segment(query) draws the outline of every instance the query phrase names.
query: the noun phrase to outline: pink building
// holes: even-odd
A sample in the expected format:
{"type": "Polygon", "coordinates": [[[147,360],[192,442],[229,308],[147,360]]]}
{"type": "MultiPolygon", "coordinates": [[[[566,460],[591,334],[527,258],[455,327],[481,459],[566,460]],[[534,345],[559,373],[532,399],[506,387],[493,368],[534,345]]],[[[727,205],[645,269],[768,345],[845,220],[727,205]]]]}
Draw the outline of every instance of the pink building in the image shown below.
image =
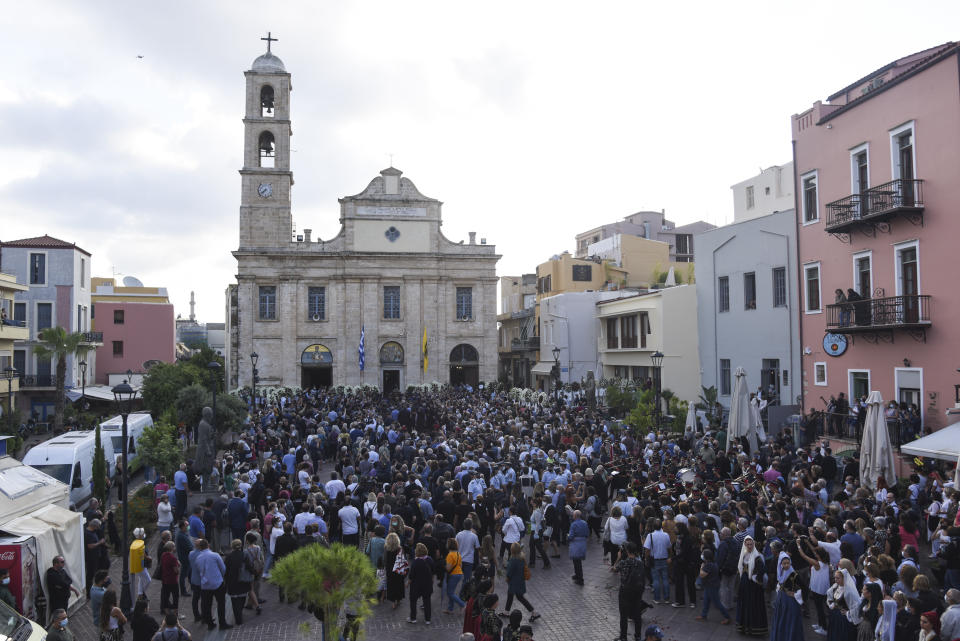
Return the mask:
{"type": "Polygon", "coordinates": [[[947,424],[946,410],[954,405],[954,385],[960,382],[960,296],[956,295],[960,269],[957,241],[960,231],[957,204],[960,200],[960,44],[948,43],[893,61],[792,118],[801,305],[802,390],[804,408],[825,409],[822,400],[843,392],[850,399],[878,389],[885,400],[917,405],[927,431],[947,424]]]}
{"type": "Polygon", "coordinates": [[[135,373],[144,373],[150,361],[158,361],[171,363],[175,361],[175,328],[174,309],[168,298],[165,288],[144,287],[135,279],[128,277],[123,286],[116,286],[114,279],[92,278],[93,323],[97,331],[103,333],[103,342],[96,352],[97,362],[95,382],[99,384],[108,384],[110,375],[124,374],[129,370],[135,373]]]}

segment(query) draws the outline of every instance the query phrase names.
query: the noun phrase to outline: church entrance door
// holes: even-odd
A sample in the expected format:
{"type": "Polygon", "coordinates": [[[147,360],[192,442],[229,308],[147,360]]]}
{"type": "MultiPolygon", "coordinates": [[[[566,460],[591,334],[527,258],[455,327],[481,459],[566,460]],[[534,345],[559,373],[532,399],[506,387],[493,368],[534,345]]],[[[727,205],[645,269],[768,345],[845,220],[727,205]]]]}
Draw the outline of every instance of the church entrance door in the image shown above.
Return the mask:
{"type": "Polygon", "coordinates": [[[479,383],[479,365],[450,365],[450,383],[452,386],[463,385],[468,385],[476,389],[479,383]]]}
{"type": "Polygon", "coordinates": [[[479,382],[479,356],[477,350],[471,345],[464,343],[454,347],[450,354],[450,385],[469,385],[476,388],[479,382]]]}
{"type": "Polygon", "coordinates": [[[332,375],[332,366],[322,367],[309,367],[303,366],[301,369],[301,387],[305,389],[315,387],[331,387],[333,378],[332,375]]]}
{"type": "Polygon", "coordinates": [[[305,389],[315,387],[328,387],[332,385],[333,379],[332,372],[333,356],[331,351],[323,344],[314,344],[307,347],[301,354],[301,387],[305,389]]]}
{"type": "Polygon", "coordinates": [[[396,369],[384,369],[382,373],[382,393],[385,395],[400,391],[400,371],[396,369]]]}

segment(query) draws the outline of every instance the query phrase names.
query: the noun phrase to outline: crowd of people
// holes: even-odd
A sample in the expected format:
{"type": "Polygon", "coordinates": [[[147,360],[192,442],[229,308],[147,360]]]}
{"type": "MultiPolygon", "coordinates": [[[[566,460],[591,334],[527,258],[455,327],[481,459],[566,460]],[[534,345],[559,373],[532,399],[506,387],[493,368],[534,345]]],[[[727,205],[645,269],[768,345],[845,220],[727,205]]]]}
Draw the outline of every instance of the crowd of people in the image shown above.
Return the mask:
{"type": "MultiPolygon", "coordinates": [[[[157,482],[158,526],[162,531],[155,578],[163,582],[163,613],[177,612],[180,597],[190,597],[195,620],[227,630],[226,597],[230,597],[233,624],[242,624],[247,610],[259,614],[272,564],[303,545],[341,543],[362,549],[379,577],[381,608],[408,607],[408,623],[431,625],[437,616],[462,618],[464,639],[507,641],[532,639],[542,614],[528,596],[528,582],[555,583],[565,579],[549,571],[561,555],[571,559],[573,585],[585,585],[584,564],[601,564],[618,577],[619,641],[627,639],[631,619],[635,638],[654,641],[663,630],[641,623],[645,610],[664,607],[700,609],[696,619],[734,625],[741,634],[796,641],[811,633],[836,641],[949,641],[960,636],[960,532],[954,488],[936,473],[918,469],[903,490],[880,479],[875,489],[862,488],[856,454],[839,462],[824,441],[798,448],[789,429],[780,430],[752,453],[745,442],[728,442],[724,430],[635,433],[584,401],[556,405],[527,402],[496,391],[446,388],[385,396],[374,390],[292,390],[256,402],[244,432],[219,458],[202,485],[221,489],[218,495],[193,504],[190,485],[199,483],[185,463],[172,480],[157,482]],[[586,558],[591,536],[598,542],[603,558],[586,558]]],[[[99,617],[107,633],[114,619],[103,599],[99,617]]],[[[356,637],[349,608],[343,614],[346,638],[356,637]]]]}

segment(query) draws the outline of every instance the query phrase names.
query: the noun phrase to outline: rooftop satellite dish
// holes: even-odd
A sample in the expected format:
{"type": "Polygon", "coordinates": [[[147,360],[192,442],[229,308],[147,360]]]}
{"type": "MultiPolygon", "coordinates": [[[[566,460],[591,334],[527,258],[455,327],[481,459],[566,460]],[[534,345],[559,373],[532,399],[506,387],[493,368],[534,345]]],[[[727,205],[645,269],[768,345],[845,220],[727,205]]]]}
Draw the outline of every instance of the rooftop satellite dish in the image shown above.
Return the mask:
{"type": "Polygon", "coordinates": [[[129,287],[144,287],[143,283],[135,277],[131,276],[125,276],[122,281],[124,286],[129,287]]]}

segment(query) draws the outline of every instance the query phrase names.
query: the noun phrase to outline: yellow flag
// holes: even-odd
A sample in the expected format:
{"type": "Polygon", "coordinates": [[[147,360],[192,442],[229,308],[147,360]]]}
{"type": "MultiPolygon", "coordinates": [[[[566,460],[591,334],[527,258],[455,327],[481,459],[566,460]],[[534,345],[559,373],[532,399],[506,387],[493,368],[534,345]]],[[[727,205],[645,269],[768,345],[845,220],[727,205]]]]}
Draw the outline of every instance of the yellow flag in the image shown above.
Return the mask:
{"type": "Polygon", "coordinates": [[[422,354],[423,372],[426,373],[428,366],[428,352],[427,331],[425,326],[423,330],[422,347],[422,354]]]}

